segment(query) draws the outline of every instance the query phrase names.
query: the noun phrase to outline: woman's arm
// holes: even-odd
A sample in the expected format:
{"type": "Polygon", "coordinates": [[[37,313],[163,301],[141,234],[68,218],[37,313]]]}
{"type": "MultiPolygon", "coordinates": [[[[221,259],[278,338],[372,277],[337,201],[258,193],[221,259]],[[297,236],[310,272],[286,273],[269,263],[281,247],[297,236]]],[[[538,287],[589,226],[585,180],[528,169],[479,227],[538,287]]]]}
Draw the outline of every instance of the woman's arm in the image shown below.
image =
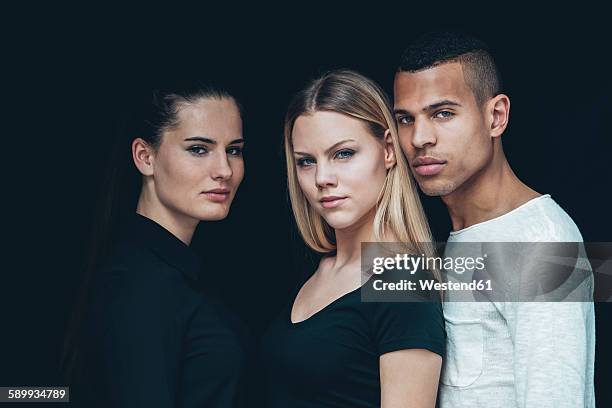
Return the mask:
{"type": "Polygon", "coordinates": [[[176,395],[173,387],[176,382],[176,373],[170,368],[178,365],[178,352],[175,356],[166,346],[168,338],[181,335],[168,330],[169,311],[160,295],[159,283],[153,277],[148,280],[133,278],[140,271],[114,268],[106,276],[99,290],[100,295],[95,306],[91,324],[93,331],[88,337],[88,345],[95,363],[89,369],[96,380],[94,387],[101,406],[139,408],[170,408],[175,406],[176,395]]]}
{"type": "Polygon", "coordinates": [[[383,354],[380,358],[381,404],[381,408],[431,408],[435,407],[442,360],[441,356],[426,349],[404,349],[383,354]]]}

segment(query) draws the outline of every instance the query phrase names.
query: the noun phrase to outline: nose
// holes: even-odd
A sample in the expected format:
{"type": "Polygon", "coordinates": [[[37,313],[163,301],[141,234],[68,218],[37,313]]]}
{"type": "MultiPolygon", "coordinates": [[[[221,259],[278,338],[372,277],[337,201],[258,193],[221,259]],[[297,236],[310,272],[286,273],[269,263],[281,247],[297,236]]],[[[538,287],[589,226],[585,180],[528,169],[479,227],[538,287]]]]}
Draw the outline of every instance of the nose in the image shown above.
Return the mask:
{"type": "Polygon", "coordinates": [[[415,119],[413,126],[413,133],[411,142],[414,147],[418,149],[422,149],[428,145],[435,145],[437,141],[436,135],[434,130],[430,123],[426,120],[421,120],[415,119]]]}
{"type": "Polygon", "coordinates": [[[322,163],[318,163],[316,169],[315,178],[315,182],[318,189],[321,190],[327,187],[333,187],[337,185],[337,178],[334,172],[332,167],[328,164],[322,163]]]}
{"type": "Polygon", "coordinates": [[[211,175],[213,179],[218,180],[226,180],[230,179],[233,173],[231,166],[228,160],[227,153],[223,151],[218,154],[215,159],[211,171],[211,175]]]}

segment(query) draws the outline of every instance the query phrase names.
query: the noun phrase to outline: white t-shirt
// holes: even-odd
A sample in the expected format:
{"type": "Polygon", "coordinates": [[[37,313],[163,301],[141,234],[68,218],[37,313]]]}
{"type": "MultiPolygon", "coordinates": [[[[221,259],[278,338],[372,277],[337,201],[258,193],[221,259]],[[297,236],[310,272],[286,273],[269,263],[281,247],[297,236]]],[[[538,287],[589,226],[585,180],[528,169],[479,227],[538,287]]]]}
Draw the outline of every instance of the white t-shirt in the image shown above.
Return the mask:
{"type": "MultiPolygon", "coordinates": [[[[595,330],[593,302],[461,302],[445,301],[444,308],[447,336],[447,352],[440,383],[439,403],[441,408],[468,407],[486,407],[507,408],[511,407],[558,408],[595,407],[593,376],[594,372],[595,330]]],[[[549,195],[542,195],[499,217],[450,233],[449,242],[583,242],[582,237],[575,223],[549,195]]],[[[577,290],[592,294],[593,282],[592,277],[583,282],[577,290]]]]}

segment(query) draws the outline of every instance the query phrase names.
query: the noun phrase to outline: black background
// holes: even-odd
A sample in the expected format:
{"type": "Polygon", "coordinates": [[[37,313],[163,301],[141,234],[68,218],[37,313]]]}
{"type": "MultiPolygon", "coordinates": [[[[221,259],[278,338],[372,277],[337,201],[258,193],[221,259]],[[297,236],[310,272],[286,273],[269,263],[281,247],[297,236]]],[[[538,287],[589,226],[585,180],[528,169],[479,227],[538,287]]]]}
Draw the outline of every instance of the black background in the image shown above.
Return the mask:
{"type": "MultiPolygon", "coordinates": [[[[299,276],[314,269],[315,257],[308,253],[294,229],[288,201],[282,147],[282,121],[290,97],[310,79],[332,68],[352,68],[372,78],[392,94],[393,75],[402,49],[421,32],[440,27],[462,29],[478,35],[493,48],[511,103],[511,123],[503,137],[505,151],[516,174],[536,191],[549,194],[572,216],[587,241],[611,241],[609,214],[610,155],[610,131],[603,127],[612,116],[609,70],[604,61],[609,50],[610,31],[597,19],[597,11],[573,11],[562,19],[550,13],[494,11],[484,18],[467,9],[449,10],[434,4],[422,11],[405,6],[374,14],[367,9],[347,11],[308,7],[312,14],[301,14],[300,7],[282,17],[273,17],[273,10],[247,10],[244,14],[180,11],[181,19],[172,10],[162,19],[151,20],[147,11],[109,13],[104,10],[81,10],[78,18],[70,17],[75,10],[38,10],[34,15],[25,10],[16,16],[25,21],[6,33],[4,103],[3,171],[4,253],[2,296],[2,348],[0,352],[0,386],[63,385],[57,371],[63,336],[85,262],[87,243],[106,165],[123,112],[142,88],[162,77],[222,77],[238,88],[245,110],[246,176],[226,221],[200,224],[193,244],[206,260],[205,276],[258,334],[283,304],[299,276]]],[[[607,406],[612,394],[606,387],[612,367],[610,318],[612,304],[597,304],[596,392],[599,406],[607,406]]],[[[422,197],[436,239],[444,241],[450,229],[450,220],[440,199],[422,197]]]]}

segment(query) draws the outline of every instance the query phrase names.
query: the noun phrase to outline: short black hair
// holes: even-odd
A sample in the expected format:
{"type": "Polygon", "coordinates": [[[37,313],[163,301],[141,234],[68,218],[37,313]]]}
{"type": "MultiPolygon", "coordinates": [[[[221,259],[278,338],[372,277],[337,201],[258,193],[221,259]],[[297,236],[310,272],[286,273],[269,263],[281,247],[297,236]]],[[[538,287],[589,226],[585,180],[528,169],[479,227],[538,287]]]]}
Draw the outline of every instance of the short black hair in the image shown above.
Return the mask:
{"type": "Polygon", "coordinates": [[[452,31],[433,31],[425,34],[416,39],[403,53],[399,65],[398,72],[416,72],[428,69],[444,63],[459,62],[462,66],[466,83],[472,90],[479,104],[502,92],[501,78],[498,69],[488,46],[482,41],[467,33],[452,31]]]}

